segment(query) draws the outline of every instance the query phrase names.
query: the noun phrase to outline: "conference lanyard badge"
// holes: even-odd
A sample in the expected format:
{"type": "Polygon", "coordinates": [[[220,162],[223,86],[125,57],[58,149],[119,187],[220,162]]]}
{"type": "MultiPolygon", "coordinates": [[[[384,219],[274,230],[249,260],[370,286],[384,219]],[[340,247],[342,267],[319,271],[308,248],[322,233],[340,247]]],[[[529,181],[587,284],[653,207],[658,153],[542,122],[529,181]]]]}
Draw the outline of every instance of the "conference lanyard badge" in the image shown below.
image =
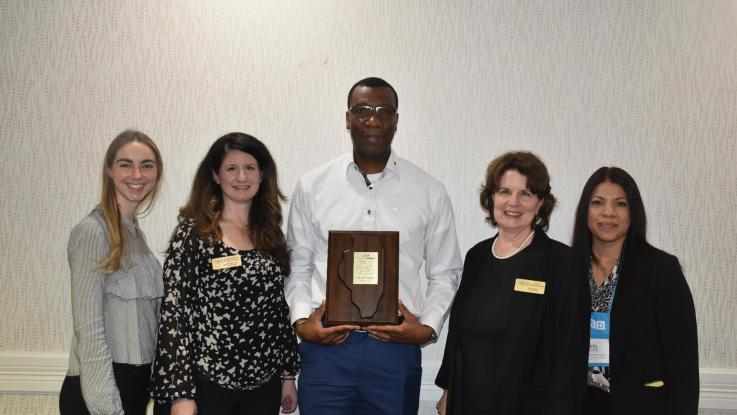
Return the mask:
{"type": "Polygon", "coordinates": [[[610,346],[609,342],[610,336],[610,312],[592,312],[590,320],[590,342],[588,363],[589,367],[608,367],[610,362],[610,346]]]}

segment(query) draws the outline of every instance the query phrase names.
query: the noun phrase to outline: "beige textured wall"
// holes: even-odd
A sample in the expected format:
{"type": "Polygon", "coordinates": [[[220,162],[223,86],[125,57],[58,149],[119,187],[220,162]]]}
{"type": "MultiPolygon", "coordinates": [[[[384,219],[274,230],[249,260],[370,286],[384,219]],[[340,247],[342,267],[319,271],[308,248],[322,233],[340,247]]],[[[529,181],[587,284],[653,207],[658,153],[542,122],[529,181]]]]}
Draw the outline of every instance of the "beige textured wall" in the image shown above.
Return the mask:
{"type": "MultiPolygon", "coordinates": [[[[478,186],[489,159],[508,149],[532,149],[546,161],[553,177],[553,191],[561,201],[552,219],[551,236],[569,240],[574,206],[585,179],[597,166],[615,164],[627,169],[639,181],[649,215],[651,243],[680,256],[697,305],[702,367],[737,368],[737,279],[733,275],[737,265],[737,182],[731,168],[737,155],[737,2],[732,0],[570,1],[291,1],[44,1],[6,0],[0,3],[0,179],[0,287],[0,351],[60,351],[68,349],[71,331],[68,273],[64,251],[69,230],[97,203],[101,157],[111,138],[126,127],[139,127],[157,141],[165,157],[166,179],[163,195],[152,214],[141,222],[155,251],[163,252],[197,164],[212,141],[227,131],[243,130],[268,143],[279,165],[283,190],[290,194],[299,174],[351,148],[344,126],[345,95],[353,82],[367,75],[383,76],[399,90],[400,121],[394,149],[445,182],[453,202],[462,252],[491,233],[476,202],[478,186]]],[[[442,350],[437,346],[426,350],[425,359],[439,360],[442,350]]]]}

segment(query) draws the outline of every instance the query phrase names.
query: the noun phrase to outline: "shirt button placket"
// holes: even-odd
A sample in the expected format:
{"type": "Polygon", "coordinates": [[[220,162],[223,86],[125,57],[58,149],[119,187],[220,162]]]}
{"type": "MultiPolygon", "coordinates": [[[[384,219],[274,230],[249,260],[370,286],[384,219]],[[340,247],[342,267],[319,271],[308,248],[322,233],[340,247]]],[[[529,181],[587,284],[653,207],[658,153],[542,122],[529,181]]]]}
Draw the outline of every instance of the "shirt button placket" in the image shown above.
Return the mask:
{"type": "Polygon", "coordinates": [[[364,218],[366,224],[368,229],[375,230],[377,221],[376,216],[376,195],[375,184],[370,184],[366,189],[367,194],[366,201],[366,206],[364,218]]]}

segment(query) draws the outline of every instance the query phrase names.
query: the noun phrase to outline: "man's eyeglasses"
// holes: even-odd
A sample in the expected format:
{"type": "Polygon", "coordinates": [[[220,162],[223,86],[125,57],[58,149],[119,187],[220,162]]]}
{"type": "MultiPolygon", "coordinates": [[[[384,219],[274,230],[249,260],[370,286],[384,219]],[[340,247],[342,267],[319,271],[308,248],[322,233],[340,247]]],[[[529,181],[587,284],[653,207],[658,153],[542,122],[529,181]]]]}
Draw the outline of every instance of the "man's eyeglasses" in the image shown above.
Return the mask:
{"type": "Polygon", "coordinates": [[[396,109],[390,106],[373,106],[362,104],[350,107],[348,110],[350,112],[360,120],[364,121],[370,118],[374,113],[380,120],[386,120],[396,115],[396,109]]]}

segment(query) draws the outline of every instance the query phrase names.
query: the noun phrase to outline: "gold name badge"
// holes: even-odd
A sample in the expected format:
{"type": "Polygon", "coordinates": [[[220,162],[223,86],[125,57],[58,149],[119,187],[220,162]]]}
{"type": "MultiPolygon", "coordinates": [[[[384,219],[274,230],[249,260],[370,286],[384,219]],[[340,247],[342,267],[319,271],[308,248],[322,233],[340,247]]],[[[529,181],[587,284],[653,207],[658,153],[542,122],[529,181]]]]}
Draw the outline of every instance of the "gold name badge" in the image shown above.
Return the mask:
{"type": "Polygon", "coordinates": [[[378,252],[354,252],[353,259],[353,285],[378,285],[378,252]]]}
{"type": "Polygon", "coordinates": [[[659,388],[664,386],[665,385],[663,381],[661,380],[656,380],[654,381],[645,383],[644,386],[646,387],[659,388]]]}
{"type": "Polygon", "coordinates": [[[211,259],[212,267],[213,270],[218,270],[230,268],[239,266],[242,264],[240,255],[233,255],[229,256],[216,258],[211,259]]]}
{"type": "Polygon", "coordinates": [[[515,282],[514,291],[522,292],[541,295],[545,293],[545,287],[546,283],[543,281],[539,281],[517,278],[515,282]]]}

